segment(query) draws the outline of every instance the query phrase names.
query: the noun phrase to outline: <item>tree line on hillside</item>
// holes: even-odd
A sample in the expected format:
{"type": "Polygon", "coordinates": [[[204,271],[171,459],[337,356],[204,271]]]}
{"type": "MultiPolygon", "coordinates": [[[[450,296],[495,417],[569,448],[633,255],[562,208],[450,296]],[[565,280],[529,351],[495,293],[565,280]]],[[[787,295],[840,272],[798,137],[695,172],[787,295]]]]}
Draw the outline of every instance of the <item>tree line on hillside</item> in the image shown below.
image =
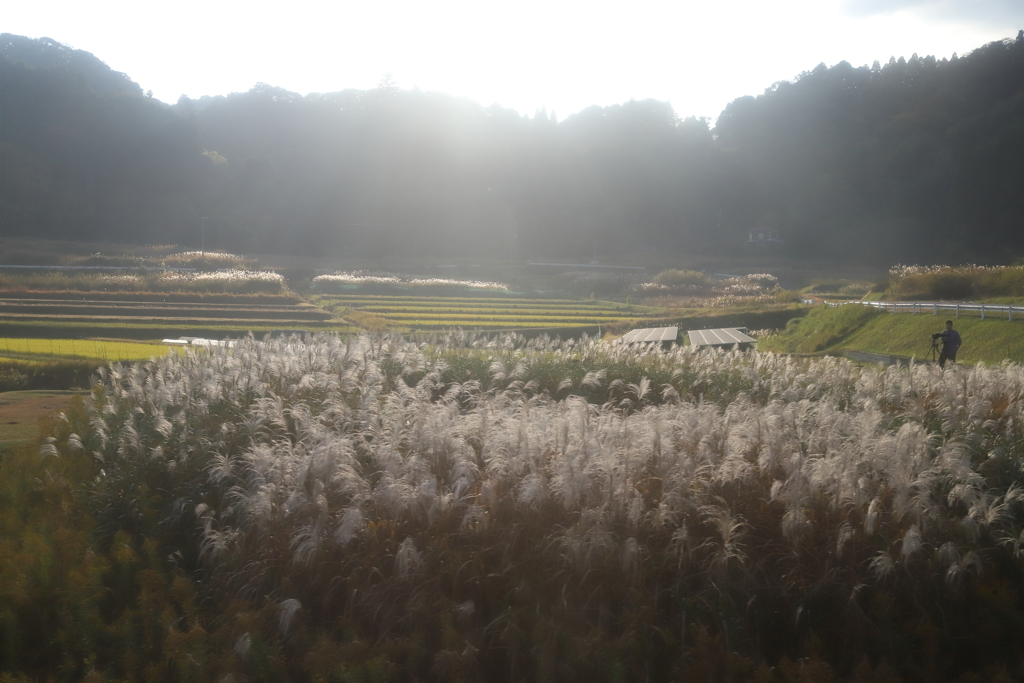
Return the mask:
{"type": "Polygon", "coordinates": [[[770,247],[794,256],[878,261],[1006,261],[1024,252],[1017,224],[1024,200],[1024,30],[1013,40],[995,42],[951,60],[914,56],[863,67],[823,65],[728,105],[712,129],[709,119],[679,116],[668,103],[649,100],[586,109],[559,122],[542,111],[532,117],[438,93],[402,90],[386,82],[374,89],[302,96],[261,83],[248,92],[165,104],[89,54],[52,41],[0,35],[0,234],[97,241],[201,243],[234,250],[315,254],[467,256],[523,260],[540,256],[590,260],[630,250],[743,253],[750,233],[777,231],[783,242],[770,247]]]}

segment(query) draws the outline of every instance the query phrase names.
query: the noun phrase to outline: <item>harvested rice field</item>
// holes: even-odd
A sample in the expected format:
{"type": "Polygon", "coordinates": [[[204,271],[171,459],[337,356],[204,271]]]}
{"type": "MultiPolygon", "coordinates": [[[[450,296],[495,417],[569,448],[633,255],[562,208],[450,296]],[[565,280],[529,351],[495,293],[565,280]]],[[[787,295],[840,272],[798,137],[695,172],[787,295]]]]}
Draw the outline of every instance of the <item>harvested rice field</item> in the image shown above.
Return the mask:
{"type": "Polygon", "coordinates": [[[394,296],[353,294],[349,295],[323,295],[313,297],[314,303],[337,316],[356,321],[365,320],[368,315],[386,322],[390,328],[412,330],[439,329],[456,326],[494,330],[525,328],[547,328],[586,327],[619,323],[626,324],[660,315],[663,311],[659,308],[635,306],[619,302],[592,300],[548,299],[501,297],[466,297],[394,296]]]}
{"type": "Polygon", "coordinates": [[[77,299],[30,298],[0,296],[0,333],[3,337],[64,338],[112,337],[153,340],[180,336],[239,337],[250,332],[259,337],[278,329],[299,330],[319,330],[341,333],[358,332],[359,328],[334,317],[330,312],[302,301],[297,296],[292,302],[270,303],[254,303],[246,300],[235,303],[209,302],[198,296],[194,302],[183,297],[168,302],[147,300],[145,293],[135,300],[123,294],[115,298],[89,296],[77,299]]]}

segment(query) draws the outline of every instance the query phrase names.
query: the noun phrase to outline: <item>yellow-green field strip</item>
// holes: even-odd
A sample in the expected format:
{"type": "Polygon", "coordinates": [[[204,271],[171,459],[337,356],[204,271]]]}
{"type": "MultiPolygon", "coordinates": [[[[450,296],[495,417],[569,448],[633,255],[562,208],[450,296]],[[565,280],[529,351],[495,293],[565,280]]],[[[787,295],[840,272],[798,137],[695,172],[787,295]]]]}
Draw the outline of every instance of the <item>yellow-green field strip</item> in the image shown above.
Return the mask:
{"type": "Polygon", "coordinates": [[[527,302],[516,304],[489,304],[466,303],[443,301],[428,302],[331,302],[331,305],[341,305],[357,308],[391,310],[478,310],[484,311],[491,310],[507,311],[534,310],[561,312],[634,312],[636,308],[623,305],[607,305],[603,306],[585,305],[548,305],[542,302],[527,302]]]}
{"type": "Polygon", "coordinates": [[[0,358],[12,360],[50,360],[60,358],[75,358],[91,360],[145,360],[155,356],[163,356],[173,347],[161,344],[99,340],[1,338],[0,343],[0,358]]]}
{"type": "Polygon", "coordinates": [[[330,319],[266,318],[235,318],[222,316],[214,317],[173,317],[118,315],[74,315],[4,314],[3,322],[16,323],[38,320],[74,323],[82,323],[97,322],[106,324],[119,321],[130,323],[135,321],[172,326],[196,324],[224,324],[287,327],[302,325],[331,324],[330,319]]]}
{"type": "MultiPolygon", "coordinates": [[[[451,301],[455,302],[516,303],[526,302],[551,303],[587,304],[594,305],[594,301],[583,299],[552,299],[510,296],[500,297],[465,297],[398,295],[343,294],[323,294],[311,296],[312,300],[406,301],[451,301]]],[[[599,301],[595,303],[607,303],[599,301]]]]}
{"type": "Polygon", "coordinates": [[[557,328],[590,327],[608,323],[610,321],[569,322],[551,321],[534,321],[490,322],[476,320],[468,321],[455,321],[445,320],[441,321],[423,320],[395,320],[389,319],[389,321],[401,329],[441,329],[455,327],[460,327],[466,329],[485,329],[483,330],[530,328],[557,328]]]}
{"type": "Polygon", "coordinates": [[[408,321],[424,321],[435,325],[439,323],[450,323],[457,325],[499,323],[507,324],[520,322],[525,323],[537,323],[581,325],[604,323],[620,323],[626,321],[633,321],[634,317],[617,316],[613,317],[599,317],[584,315],[478,315],[467,314],[465,315],[390,315],[386,316],[389,321],[401,322],[408,321]]]}
{"type": "Polygon", "coordinates": [[[223,319],[184,319],[162,320],[113,318],[108,320],[91,318],[74,320],[62,319],[58,322],[43,318],[29,318],[25,319],[5,319],[0,322],[0,330],[15,326],[21,328],[44,328],[49,329],[55,327],[86,330],[105,329],[129,329],[152,330],[154,338],[167,337],[162,332],[169,329],[177,331],[202,330],[229,333],[251,331],[255,334],[264,333],[283,328],[293,328],[343,333],[358,332],[358,328],[333,322],[281,320],[267,321],[240,320],[237,324],[229,324],[223,319]]]}
{"type": "Polygon", "coordinates": [[[339,301],[332,304],[364,308],[370,310],[537,310],[595,312],[621,312],[625,310],[632,311],[630,307],[622,304],[615,306],[582,306],[558,305],[550,306],[542,302],[533,302],[501,305],[490,303],[485,304],[467,303],[448,301],[435,301],[391,302],[381,303],[374,301],[355,303],[348,301],[339,301]]]}
{"type": "Polygon", "coordinates": [[[626,307],[623,303],[603,301],[553,299],[511,298],[494,299],[484,298],[424,297],[385,297],[355,296],[351,297],[337,296],[319,296],[312,299],[320,304],[371,305],[442,305],[449,306],[502,307],[521,306],[528,307],[616,309],[626,307]]]}
{"type": "Polygon", "coordinates": [[[357,299],[320,298],[315,301],[321,307],[343,306],[366,309],[425,309],[508,310],[529,310],[591,312],[626,312],[637,315],[662,313],[664,309],[656,307],[633,305],[615,302],[561,301],[525,299],[500,301],[458,300],[441,298],[426,300],[407,300],[401,299],[388,301],[357,299]]]}
{"type": "Polygon", "coordinates": [[[446,315],[457,316],[470,315],[486,317],[528,316],[541,317],[577,317],[600,318],[634,318],[638,315],[629,315],[621,311],[587,311],[573,310],[557,311],[541,309],[490,309],[432,308],[415,309],[399,308],[363,307],[354,310],[376,313],[389,317],[412,316],[442,316],[446,315]]]}

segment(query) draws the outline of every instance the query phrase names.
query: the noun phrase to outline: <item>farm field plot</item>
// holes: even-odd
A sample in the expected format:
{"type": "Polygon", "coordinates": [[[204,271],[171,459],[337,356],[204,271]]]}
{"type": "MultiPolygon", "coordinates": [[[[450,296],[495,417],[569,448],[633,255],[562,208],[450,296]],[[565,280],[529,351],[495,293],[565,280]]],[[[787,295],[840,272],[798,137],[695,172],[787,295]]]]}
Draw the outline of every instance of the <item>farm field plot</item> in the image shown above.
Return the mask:
{"type": "Polygon", "coordinates": [[[359,307],[364,310],[390,316],[429,315],[469,315],[503,317],[514,316],[568,317],[607,318],[637,317],[635,313],[624,315],[624,310],[586,310],[570,307],[537,307],[523,306],[495,307],[433,306],[418,306],[390,305],[384,306],[364,305],[359,307]]]}
{"type": "MultiPolygon", "coordinates": [[[[313,330],[343,333],[360,329],[309,303],[288,289],[282,276],[272,271],[249,271],[232,268],[210,271],[140,270],[129,268],[117,273],[81,272],[71,269],[67,271],[0,273],[0,337],[59,338],[113,337],[128,339],[160,339],[179,336],[238,337],[251,333],[258,337],[277,330],[313,330]]],[[[197,254],[198,265],[220,267],[245,260],[222,254],[206,258],[197,254]]],[[[164,266],[181,264],[171,258],[164,266]]]]}
{"type": "Polygon", "coordinates": [[[43,360],[47,361],[57,358],[72,358],[94,360],[135,361],[165,355],[171,347],[163,344],[89,339],[1,338],[0,343],[0,359],[23,360],[43,360]]]}
{"type": "Polygon", "coordinates": [[[0,333],[3,337],[58,338],[100,338],[105,337],[135,340],[153,340],[186,336],[216,338],[241,337],[251,333],[256,339],[280,329],[296,329],[316,332],[320,331],[343,334],[359,332],[359,328],[344,322],[317,322],[278,320],[274,321],[209,319],[205,320],[174,319],[168,320],[129,318],[62,319],[58,320],[42,318],[14,320],[0,317],[0,333]]]}
{"type": "Polygon", "coordinates": [[[259,336],[280,329],[324,330],[341,333],[359,330],[335,317],[329,312],[295,298],[289,303],[253,303],[245,300],[239,303],[207,302],[204,295],[178,297],[172,301],[151,301],[149,293],[140,293],[138,301],[122,293],[115,298],[32,298],[0,296],[0,335],[8,337],[111,337],[141,339],[160,339],[172,336],[242,336],[249,332],[259,336]]]}
{"type": "MultiPolygon", "coordinates": [[[[633,306],[620,302],[600,300],[512,296],[494,297],[416,296],[377,295],[369,294],[325,294],[312,297],[315,301],[342,301],[356,304],[379,305],[457,306],[466,307],[526,307],[537,306],[545,308],[561,308],[603,310],[646,310],[642,306],[633,306]]],[[[661,309],[650,307],[652,311],[661,309]]]]}
{"type": "Polygon", "coordinates": [[[181,303],[86,300],[6,299],[0,297],[0,315],[11,318],[34,317],[111,317],[182,318],[205,319],[210,318],[233,319],[249,319],[326,320],[331,318],[329,313],[308,304],[282,305],[263,305],[249,304],[239,305],[208,303],[195,304],[181,303]]]}
{"type": "Polygon", "coordinates": [[[326,295],[313,298],[317,304],[341,316],[354,312],[374,314],[384,319],[395,327],[415,329],[433,329],[456,326],[502,329],[534,327],[581,327],[612,323],[624,323],[656,315],[663,311],[653,307],[638,307],[616,302],[560,299],[486,298],[372,296],[368,295],[326,295]]]}
{"type": "Polygon", "coordinates": [[[91,301],[142,303],[172,303],[191,305],[224,304],[234,306],[290,306],[303,303],[303,299],[292,293],[257,293],[193,292],[180,291],[166,292],[141,290],[128,292],[103,290],[89,291],[43,290],[16,290],[0,288],[0,298],[12,301],[36,300],[51,301],[71,300],[76,302],[91,301]]]}

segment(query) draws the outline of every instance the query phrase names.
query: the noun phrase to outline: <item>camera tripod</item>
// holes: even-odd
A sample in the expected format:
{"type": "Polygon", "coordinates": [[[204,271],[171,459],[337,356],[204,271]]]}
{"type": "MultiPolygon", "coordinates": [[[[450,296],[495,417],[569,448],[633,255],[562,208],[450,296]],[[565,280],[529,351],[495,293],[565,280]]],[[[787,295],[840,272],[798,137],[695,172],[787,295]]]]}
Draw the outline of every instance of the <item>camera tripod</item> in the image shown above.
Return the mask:
{"type": "Polygon", "coordinates": [[[933,338],[932,337],[930,350],[928,355],[930,362],[936,362],[937,358],[940,354],[941,350],[941,343],[939,339],[933,338]]]}

